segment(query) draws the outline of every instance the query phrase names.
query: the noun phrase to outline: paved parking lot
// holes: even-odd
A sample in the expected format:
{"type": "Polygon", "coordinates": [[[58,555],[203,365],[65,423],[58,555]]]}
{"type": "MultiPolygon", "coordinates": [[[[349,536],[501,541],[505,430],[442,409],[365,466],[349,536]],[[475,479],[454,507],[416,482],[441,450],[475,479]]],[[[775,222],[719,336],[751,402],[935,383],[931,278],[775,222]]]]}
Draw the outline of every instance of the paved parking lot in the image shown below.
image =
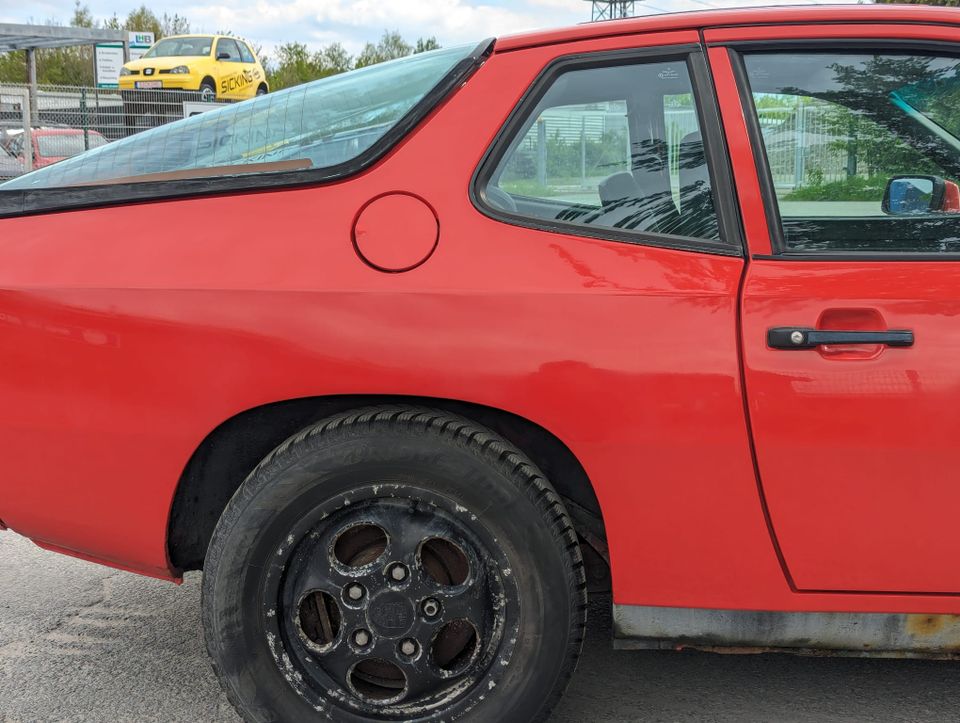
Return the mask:
{"type": "MultiPolygon", "coordinates": [[[[192,575],[179,587],[45,552],[20,537],[5,532],[0,535],[0,720],[5,721],[236,721],[205,660],[199,624],[199,575],[192,575]]],[[[721,656],[689,652],[613,652],[609,646],[609,621],[604,600],[595,602],[590,634],[580,669],[553,720],[562,723],[630,721],[953,721],[960,717],[960,663],[804,658],[767,655],[721,656]]]]}

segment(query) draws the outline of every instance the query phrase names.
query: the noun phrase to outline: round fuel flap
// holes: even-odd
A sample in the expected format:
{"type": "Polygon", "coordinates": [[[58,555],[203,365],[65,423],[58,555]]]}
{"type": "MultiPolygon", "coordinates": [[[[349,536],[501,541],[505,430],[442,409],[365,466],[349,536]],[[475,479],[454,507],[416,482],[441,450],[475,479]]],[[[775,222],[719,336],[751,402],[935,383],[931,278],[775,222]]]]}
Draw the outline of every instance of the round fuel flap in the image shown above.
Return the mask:
{"type": "Polygon", "coordinates": [[[434,210],[422,199],[409,193],[391,192],[374,198],[363,207],[354,222],[353,233],[354,246],[361,259],[375,269],[386,272],[400,272],[410,270],[422,264],[430,257],[437,245],[439,236],[439,223],[434,210]]]}

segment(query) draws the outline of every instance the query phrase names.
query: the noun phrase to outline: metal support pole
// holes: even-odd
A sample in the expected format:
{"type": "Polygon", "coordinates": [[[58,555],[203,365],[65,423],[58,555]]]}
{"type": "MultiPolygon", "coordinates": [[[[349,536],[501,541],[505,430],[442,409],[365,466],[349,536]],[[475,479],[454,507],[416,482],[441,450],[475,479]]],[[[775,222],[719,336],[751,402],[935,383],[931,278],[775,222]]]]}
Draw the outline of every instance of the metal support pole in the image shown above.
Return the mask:
{"type": "Polygon", "coordinates": [[[30,116],[30,92],[26,89],[20,89],[21,101],[21,113],[24,137],[22,146],[23,150],[23,168],[24,172],[30,172],[33,168],[33,149],[30,116]]]}
{"type": "Polygon", "coordinates": [[[795,121],[794,168],[794,189],[802,188],[805,184],[805,154],[807,145],[806,128],[806,107],[801,101],[796,109],[795,121]]]}
{"type": "Polygon", "coordinates": [[[546,171],[547,159],[546,128],[544,119],[540,118],[537,122],[537,162],[536,166],[537,172],[537,182],[545,188],[546,184],[547,169],[546,171]]]}
{"type": "Polygon", "coordinates": [[[27,82],[29,90],[29,105],[30,121],[32,125],[39,125],[38,98],[38,84],[36,60],[36,49],[32,48],[26,49],[27,71],[27,82]]]}
{"type": "Polygon", "coordinates": [[[89,150],[90,144],[89,126],[90,126],[87,101],[87,88],[82,86],[80,96],[81,120],[81,127],[83,131],[84,145],[84,150],[89,150]]]}
{"type": "Polygon", "coordinates": [[[581,115],[580,144],[580,182],[581,188],[586,188],[586,117],[581,115]]]}

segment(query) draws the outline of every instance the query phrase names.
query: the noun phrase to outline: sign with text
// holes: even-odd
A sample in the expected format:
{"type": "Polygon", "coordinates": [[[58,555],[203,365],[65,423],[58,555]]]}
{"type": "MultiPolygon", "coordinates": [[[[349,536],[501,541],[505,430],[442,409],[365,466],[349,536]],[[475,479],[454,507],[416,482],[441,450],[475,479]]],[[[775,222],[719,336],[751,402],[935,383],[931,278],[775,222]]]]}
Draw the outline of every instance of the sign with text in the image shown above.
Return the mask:
{"type": "MultiPolygon", "coordinates": [[[[96,85],[100,88],[119,88],[120,70],[125,62],[123,44],[119,43],[96,44],[94,56],[96,85]]],[[[156,40],[153,32],[130,32],[128,36],[129,60],[136,60],[143,56],[156,40]]]]}

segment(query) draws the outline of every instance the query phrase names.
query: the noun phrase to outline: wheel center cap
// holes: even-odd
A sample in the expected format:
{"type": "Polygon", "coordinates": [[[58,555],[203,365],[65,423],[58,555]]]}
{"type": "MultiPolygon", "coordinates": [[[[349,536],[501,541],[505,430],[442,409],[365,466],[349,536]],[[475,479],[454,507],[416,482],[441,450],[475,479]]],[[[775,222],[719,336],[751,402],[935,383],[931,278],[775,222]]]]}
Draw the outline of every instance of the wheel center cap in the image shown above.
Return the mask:
{"type": "Polygon", "coordinates": [[[415,616],[415,608],[411,601],[402,593],[395,591],[385,591],[371,600],[368,612],[368,616],[371,627],[380,635],[389,638],[399,637],[404,634],[412,627],[415,616]]]}

